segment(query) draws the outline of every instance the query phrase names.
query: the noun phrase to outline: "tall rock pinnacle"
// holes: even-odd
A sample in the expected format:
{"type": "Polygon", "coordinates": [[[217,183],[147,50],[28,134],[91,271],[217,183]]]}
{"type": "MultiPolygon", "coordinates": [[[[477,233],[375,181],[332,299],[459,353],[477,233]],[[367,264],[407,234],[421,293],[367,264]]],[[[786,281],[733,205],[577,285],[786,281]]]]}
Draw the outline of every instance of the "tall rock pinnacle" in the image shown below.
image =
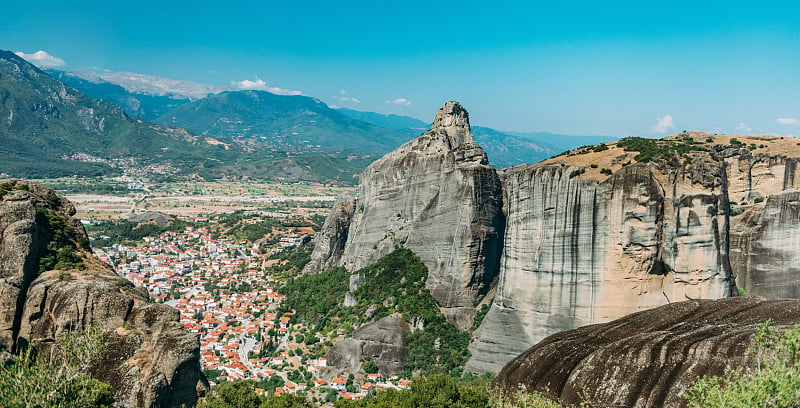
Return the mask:
{"type": "Polygon", "coordinates": [[[431,130],[432,133],[444,132],[447,136],[446,140],[450,149],[455,149],[465,144],[474,145],[475,141],[473,136],[470,131],[469,116],[467,111],[457,101],[448,101],[443,107],[438,110],[433,122],[431,130]]]}
{"type": "Polygon", "coordinates": [[[356,200],[342,200],[326,222],[324,231],[317,238],[317,245],[305,272],[315,272],[329,266],[342,265],[353,272],[372,263],[399,245],[415,252],[430,270],[426,285],[450,321],[462,328],[471,327],[478,306],[494,287],[498,274],[504,226],[501,183],[495,170],[489,166],[486,154],[475,142],[469,126],[468,113],[459,103],[452,101],[446,103],[437,113],[431,129],[373,163],[362,173],[356,200]]]}

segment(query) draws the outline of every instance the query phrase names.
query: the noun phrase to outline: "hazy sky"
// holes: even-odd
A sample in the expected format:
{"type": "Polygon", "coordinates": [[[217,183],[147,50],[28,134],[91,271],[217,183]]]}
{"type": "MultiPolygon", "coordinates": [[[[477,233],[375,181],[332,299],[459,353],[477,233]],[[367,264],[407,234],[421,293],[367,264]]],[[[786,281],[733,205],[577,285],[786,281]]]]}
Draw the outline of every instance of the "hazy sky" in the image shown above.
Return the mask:
{"type": "Polygon", "coordinates": [[[502,130],[550,131],[559,133],[657,136],[688,129],[725,133],[755,133],[800,134],[800,1],[703,1],[545,1],[271,1],[36,1],[3,0],[0,22],[0,48],[31,54],[40,50],[64,61],[63,70],[92,67],[221,85],[245,80],[302,92],[333,105],[384,113],[393,112],[431,121],[436,109],[446,100],[459,100],[470,112],[473,122],[502,130]]]}

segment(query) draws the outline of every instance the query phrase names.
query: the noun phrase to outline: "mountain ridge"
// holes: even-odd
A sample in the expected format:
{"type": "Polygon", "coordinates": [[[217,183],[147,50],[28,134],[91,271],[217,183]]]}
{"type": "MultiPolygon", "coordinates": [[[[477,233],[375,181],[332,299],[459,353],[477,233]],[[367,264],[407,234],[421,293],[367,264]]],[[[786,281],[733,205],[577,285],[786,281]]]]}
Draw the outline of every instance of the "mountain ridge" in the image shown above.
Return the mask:
{"type": "Polygon", "coordinates": [[[156,123],[184,127],[201,134],[212,136],[228,141],[237,140],[244,143],[252,143],[285,150],[344,151],[372,154],[388,151],[407,140],[408,136],[400,132],[370,124],[344,115],[317,99],[301,95],[278,95],[267,91],[248,90],[244,91],[227,91],[181,105],[163,114],[156,119],[156,123]]]}

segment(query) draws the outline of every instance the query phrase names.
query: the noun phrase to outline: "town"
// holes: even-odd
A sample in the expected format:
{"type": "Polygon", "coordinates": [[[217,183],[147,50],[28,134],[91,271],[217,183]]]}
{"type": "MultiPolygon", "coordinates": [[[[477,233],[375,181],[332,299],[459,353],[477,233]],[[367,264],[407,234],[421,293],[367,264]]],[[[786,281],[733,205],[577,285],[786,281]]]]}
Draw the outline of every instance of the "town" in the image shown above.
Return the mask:
{"type": "Polygon", "coordinates": [[[407,389],[411,381],[394,375],[384,377],[376,371],[369,373],[345,373],[328,366],[324,352],[345,336],[343,330],[326,335],[310,330],[303,322],[295,321],[293,311],[283,308],[280,287],[297,271],[288,261],[285,254],[311,252],[306,244],[314,230],[308,227],[273,227],[271,245],[261,240],[236,239],[224,234],[222,223],[208,217],[193,217],[183,231],[166,231],[156,236],[147,236],[137,242],[115,243],[109,246],[94,249],[96,255],[135,285],[146,289],[154,300],[176,307],[179,311],[183,326],[200,336],[201,364],[212,385],[225,381],[247,379],[256,380],[256,391],[262,394],[279,395],[285,393],[301,394],[318,403],[331,403],[338,398],[361,399],[380,389],[407,389]]]}

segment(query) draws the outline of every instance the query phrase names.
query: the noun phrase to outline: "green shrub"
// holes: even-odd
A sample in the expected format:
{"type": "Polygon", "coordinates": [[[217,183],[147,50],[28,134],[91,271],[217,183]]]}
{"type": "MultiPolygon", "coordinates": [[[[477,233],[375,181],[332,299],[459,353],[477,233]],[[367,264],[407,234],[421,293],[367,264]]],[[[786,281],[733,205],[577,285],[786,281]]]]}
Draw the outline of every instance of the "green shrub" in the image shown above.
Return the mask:
{"type": "Polygon", "coordinates": [[[536,392],[526,392],[524,387],[520,386],[521,387],[510,396],[506,396],[501,394],[492,396],[490,400],[490,406],[493,408],[560,408],[563,406],[558,402],[554,401],[536,392]]]}
{"type": "Polygon", "coordinates": [[[571,172],[569,176],[570,179],[585,173],[586,171],[585,167],[580,169],[578,169],[571,172]]]}
{"type": "Polygon", "coordinates": [[[89,366],[100,358],[105,351],[106,334],[94,324],[81,334],[69,333],[59,336],[56,347],[52,347],[49,360],[42,354],[37,355],[31,347],[18,355],[14,361],[0,366],[0,399],[4,407],[38,407],[42,408],[61,407],[87,408],[92,407],[109,407],[114,403],[109,385],[89,377],[86,373],[89,366]]]}
{"type": "Polygon", "coordinates": [[[796,326],[790,330],[782,331],[770,326],[769,321],[761,325],[752,338],[749,353],[754,357],[756,366],[750,369],[736,369],[729,378],[711,377],[703,377],[697,380],[687,392],[686,397],[690,407],[716,408],[785,407],[796,407],[800,401],[800,326],[796,326]]]}
{"type": "Polygon", "coordinates": [[[707,149],[696,145],[694,142],[688,143],[684,141],[678,142],[648,139],[639,137],[630,137],[620,140],[617,145],[630,152],[638,152],[639,154],[634,157],[634,161],[646,163],[655,160],[670,160],[674,154],[681,156],[693,151],[707,151],[707,149]]]}

